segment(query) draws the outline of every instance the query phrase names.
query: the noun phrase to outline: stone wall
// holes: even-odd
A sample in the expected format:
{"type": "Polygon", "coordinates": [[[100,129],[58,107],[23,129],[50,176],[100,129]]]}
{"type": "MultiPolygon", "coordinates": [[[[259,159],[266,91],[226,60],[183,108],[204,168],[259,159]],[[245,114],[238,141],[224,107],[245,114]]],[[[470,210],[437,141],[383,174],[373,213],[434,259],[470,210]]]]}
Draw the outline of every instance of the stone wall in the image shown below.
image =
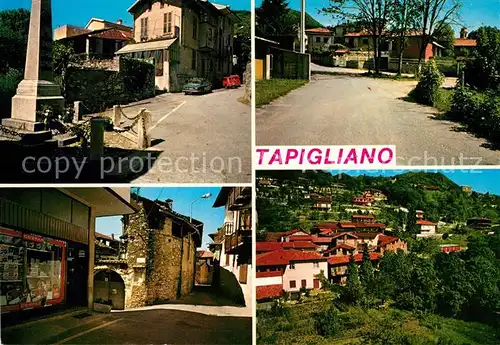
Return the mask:
{"type": "Polygon", "coordinates": [[[243,75],[243,80],[245,89],[244,102],[250,104],[252,95],[252,80],[251,76],[252,64],[253,63],[249,62],[246,67],[246,69],[243,75]]]}

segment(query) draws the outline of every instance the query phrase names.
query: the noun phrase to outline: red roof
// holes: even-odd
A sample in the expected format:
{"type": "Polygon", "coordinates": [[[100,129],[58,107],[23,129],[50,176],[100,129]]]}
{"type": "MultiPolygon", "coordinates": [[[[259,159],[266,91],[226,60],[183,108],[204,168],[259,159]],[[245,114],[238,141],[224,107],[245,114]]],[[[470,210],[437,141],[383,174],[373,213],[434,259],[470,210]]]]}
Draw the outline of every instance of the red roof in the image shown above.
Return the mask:
{"type": "MultiPolygon", "coordinates": [[[[338,264],[344,264],[349,263],[351,255],[342,255],[340,256],[332,256],[328,258],[328,263],[333,265],[338,264]]],[[[370,260],[377,260],[381,258],[381,254],[380,253],[372,252],[373,253],[369,253],[370,260]]],[[[356,263],[362,261],[363,255],[361,252],[360,254],[358,254],[354,255],[354,259],[356,263]]]]}
{"type": "Polygon", "coordinates": [[[358,228],[374,228],[385,229],[385,224],[379,223],[354,223],[355,227],[358,228]]]}
{"type": "Polygon", "coordinates": [[[103,238],[109,240],[115,240],[112,237],[98,232],[95,232],[95,237],[98,238],[103,238]]]}
{"type": "Polygon", "coordinates": [[[270,232],[266,233],[266,237],[267,241],[276,241],[280,239],[281,237],[285,237],[293,235],[295,233],[299,232],[303,232],[303,230],[301,229],[292,229],[292,230],[285,232],[270,232]]]}
{"type": "Polygon", "coordinates": [[[416,224],[419,225],[436,225],[436,223],[426,220],[417,220],[416,224]]]}
{"type": "Polygon", "coordinates": [[[399,240],[399,238],[391,236],[383,235],[385,234],[380,234],[379,237],[379,246],[385,246],[391,243],[395,242],[399,240]]]}
{"type": "Polygon", "coordinates": [[[329,29],[325,28],[311,28],[313,29],[308,29],[307,28],[306,33],[311,33],[328,34],[332,34],[332,33],[329,29]]]}
{"type": "Polygon", "coordinates": [[[256,277],[259,278],[275,277],[282,276],[283,274],[283,272],[279,270],[277,271],[272,271],[260,272],[256,272],[256,277]]]}
{"type": "Polygon", "coordinates": [[[316,236],[306,235],[294,235],[289,237],[289,241],[312,241],[315,237],[316,236]]]}
{"type": "Polygon", "coordinates": [[[319,223],[315,226],[321,230],[325,230],[327,229],[334,230],[338,230],[339,228],[337,223],[319,223]]]}
{"type": "Polygon", "coordinates": [[[292,261],[296,262],[303,261],[314,261],[319,260],[321,261],[325,259],[317,252],[309,252],[294,250],[280,250],[261,254],[257,254],[256,261],[257,266],[273,266],[288,265],[292,261]]]}
{"type": "Polygon", "coordinates": [[[279,297],[282,295],[283,287],[281,284],[274,284],[276,285],[258,286],[256,288],[256,299],[258,300],[275,297],[279,297]]]}
{"type": "Polygon", "coordinates": [[[198,258],[213,258],[213,253],[209,251],[208,251],[201,250],[197,252],[198,256],[198,258]]]}
{"type": "Polygon", "coordinates": [[[372,239],[376,238],[379,233],[377,233],[371,232],[373,233],[365,232],[355,232],[357,233],[353,233],[359,238],[364,239],[372,239]]]}
{"type": "Polygon", "coordinates": [[[331,243],[332,239],[332,237],[315,237],[312,241],[313,243],[320,244],[327,244],[331,243]]]}
{"type": "Polygon", "coordinates": [[[331,237],[334,239],[345,235],[355,238],[357,238],[357,236],[351,233],[343,232],[341,233],[339,233],[331,237]]]}
{"type": "Polygon", "coordinates": [[[291,242],[256,242],[256,252],[265,252],[276,251],[284,249],[315,249],[318,247],[310,241],[295,241],[291,242]]]}
{"type": "Polygon", "coordinates": [[[454,44],[454,46],[459,47],[473,47],[477,46],[477,42],[475,39],[457,38],[456,37],[454,44]]]}
{"type": "Polygon", "coordinates": [[[100,32],[101,33],[92,34],[91,32],[90,36],[95,37],[104,38],[102,39],[119,40],[131,40],[133,37],[133,33],[128,31],[121,30],[115,29],[108,29],[108,30],[100,32]]]}
{"type": "Polygon", "coordinates": [[[342,243],[332,248],[327,250],[322,253],[324,256],[324,254],[328,254],[335,251],[340,248],[349,250],[353,250],[357,248],[342,243]]]}

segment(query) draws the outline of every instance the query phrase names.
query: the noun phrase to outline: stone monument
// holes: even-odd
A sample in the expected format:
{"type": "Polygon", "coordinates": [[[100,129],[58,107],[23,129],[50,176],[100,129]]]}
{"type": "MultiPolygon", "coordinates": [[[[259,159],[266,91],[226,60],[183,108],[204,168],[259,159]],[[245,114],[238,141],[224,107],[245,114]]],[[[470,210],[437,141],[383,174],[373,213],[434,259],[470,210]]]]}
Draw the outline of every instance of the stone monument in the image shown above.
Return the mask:
{"type": "Polygon", "coordinates": [[[16,94],[12,100],[12,109],[11,118],[3,119],[2,124],[16,129],[31,132],[43,131],[46,128],[36,112],[41,110],[44,105],[50,106],[55,110],[64,108],[64,99],[61,95],[60,87],[54,82],[52,52],[53,37],[52,28],[52,23],[51,0],[32,0],[32,4],[25,71],[24,78],[18,86],[16,94]]]}

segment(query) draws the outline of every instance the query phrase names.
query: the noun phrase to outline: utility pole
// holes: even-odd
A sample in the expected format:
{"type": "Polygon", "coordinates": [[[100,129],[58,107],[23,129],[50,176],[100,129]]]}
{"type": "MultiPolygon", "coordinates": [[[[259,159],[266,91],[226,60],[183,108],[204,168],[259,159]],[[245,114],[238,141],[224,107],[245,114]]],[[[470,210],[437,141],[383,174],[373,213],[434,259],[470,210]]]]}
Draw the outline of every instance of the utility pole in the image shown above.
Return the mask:
{"type": "Polygon", "coordinates": [[[300,53],[305,53],[305,31],[306,11],[306,0],[301,0],[301,23],[299,32],[300,38],[300,53]]]}

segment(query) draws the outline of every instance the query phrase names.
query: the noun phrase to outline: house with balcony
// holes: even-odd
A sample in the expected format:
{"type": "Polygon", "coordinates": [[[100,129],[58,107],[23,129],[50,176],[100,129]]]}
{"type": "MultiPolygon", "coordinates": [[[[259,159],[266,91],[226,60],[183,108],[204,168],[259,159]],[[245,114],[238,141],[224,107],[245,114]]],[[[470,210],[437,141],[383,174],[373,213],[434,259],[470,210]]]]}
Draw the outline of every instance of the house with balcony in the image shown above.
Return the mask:
{"type": "Polygon", "coordinates": [[[181,90],[184,83],[191,77],[205,77],[216,86],[221,85],[223,77],[232,74],[233,68],[233,49],[234,23],[240,19],[226,6],[202,0],[136,0],[128,10],[134,17],[134,38],[136,43],[127,46],[117,52],[118,55],[134,58],[147,59],[155,63],[156,77],[156,86],[160,89],[172,92],[181,90]]]}
{"type": "Polygon", "coordinates": [[[125,215],[135,213],[137,209],[130,203],[130,188],[104,188],[0,188],[0,246],[8,253],[1,262],[0,293],[0,305],[2,313],[36,313],[35,309],[54,306],[69,307],[84,307],[93,308],[95,295],[94,272],[97,242],[101,243],[95,232],[96,219],[101,217],[125,215]]]}
{"type": "Polygon", "coordinates": [[[215,273],[216,278],[213,279],[227,295],[233,295],[236,299],[242,292],[245,305],[250,307],[252,298],[252,192],[251,187],[222,187],[213,206],[214,208],[225,207],[225,217],[223,226],[219,229],[218,234],[212,237],[220,243],[214,256],[220,267],[219,273],[215,273]],[[230,281],[236,282],[239,286],[241,290],[240,292],[229,289],[230,281]]]}

